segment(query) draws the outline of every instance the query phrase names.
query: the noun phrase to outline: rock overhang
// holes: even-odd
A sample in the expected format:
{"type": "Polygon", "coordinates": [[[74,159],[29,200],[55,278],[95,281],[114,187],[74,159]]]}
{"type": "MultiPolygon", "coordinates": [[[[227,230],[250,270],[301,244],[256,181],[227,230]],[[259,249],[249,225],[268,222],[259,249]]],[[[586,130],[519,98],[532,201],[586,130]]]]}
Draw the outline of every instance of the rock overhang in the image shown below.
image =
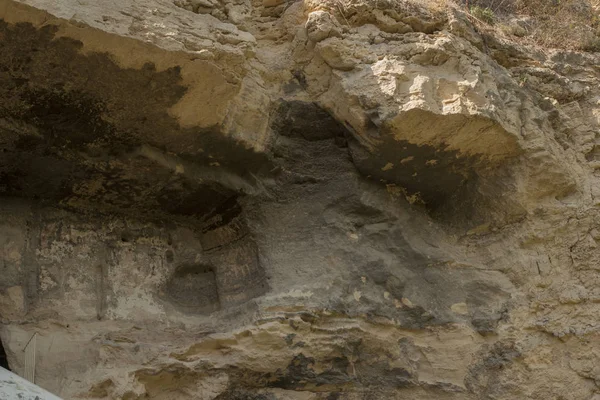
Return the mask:
{"type": "Polygon", "coordinates": [[[1,170],[3,195],[40,199],[73,208],[106,207],[108,212],[121,209],[199,215],[208,213],[221,202],[254,190],[254,175],[270,170],[268,158],[252,148],[261,144],[244,142],[223,134],[221,127],[236,88],[214,64],[182,54],[172,53],[126,38],[117,39],[110,34],[55,18],[41,11],[14,2],[4,2],[0,23],[2,42],[0,48],[1,58],[2,104],[0,111],[2,137],[1,170]]]}
{"type": "MultiPolygon", "coordinates": [[[[41,110],[51,116],[46,124],[63,125],[66,134],[56,135],[49,141],[41,136],[19,139],[34,149],[36,140],[61,146],[85,146],[85,154],[58,157],[57,173],[50,177],[39,174],[44,184],[27,185],[37,198],[44,189],[64,199],[74,185],[80,193],[112,180],[127,182],[118,191],[137,185],[134,178],[118,171],[131,162],[146,175],[156,164],[167,171],[156,174],[167,178],[169,169],[177,175],[173,182],[163,182],[167,193],[172,194],[174,188],[188,187],[191,193],[216,187],[201,182],[203,173],[209,179],[224,179],[224,187],[215,192],[253,192],[251,176],[271,168],[265,152],[270,136],[261,131],[268,127],[262,122],[233,121],[241,88],[240,83],[245,73],[238,65],[199,59],[190,52],[165,52],[159,47],[127,38],[111,35],[88,25],[62,20],[21,4],[5,1],[4,18],[18,23],[22,38],[38,36],[35,54],[51,51],[57,65],[70,60],[59,74],[51,66],[37,73],[42,84],[36,86],[35,79],[22,86],[25,107],[38,126],[32,125],[22,110],[5,111],[4,126],[26,126],[30,132],[39,132],[45,116],[38,115],[41,110]],[[97,162],[108,155],[116,160],[92,181],[72,183],[60,176],[65,173],[76,178],[84,170],[93,171],[97,162]],[[52,120],[52,109],[70,107],[77,116],[75,120],[62,113],[59,119],[52,120]],[[104,75],[91,77],[83,70],[104,69],[104,75]],[[196,183],[186,183],[186,175],[195,175],[196,183]],[[253,129],[261,132],[241,133],[253,129]],[[59,180],[53,189],[50,183],[59,180]],[[236,178],[237,173],[247,178],[236,178]],[[195,170],[193,174],[181,172],[195,170]]],[[[338,72],[341,86],[320,101],[322,107],[346,126],[341,129],[356,141],[350,151],[363,174],[400,187],[434,209],[456,194],[467,180],[477,179],[506,159],[519,154],[518,138],[502,127],[501,116],[484,117],[487,105],[479,104],[480,110],[430,110],[437,103],[443,104],[453,95],[446,86],[475,85],[477,94],[459,103],[471,104],[482,99],[481,92],[490,86],[471,72],[462,77],[475,83],[462,82],[458,76],[443,73],[444,64],[454,56],[445,39],[436,39],[420,59],[410,61],[426,65],[428,76],[440,76],[436,94],[430,95],[424,86],[418,89],[425,98],[421,103],[412,100],[401,105],[405,110],[394,112],[390,101],[399,104],[403,82],[418,82],[419,72],[413,68],[396,72],[399,63],[390,68],[387,58],[369,68],[380,92],[362,92],[353,80],[358,71],[338,72]],[[390,93],[385,83],[393,76],[397,78],[390,93]],[[371,156],[379,152],[386,157],[371,156]],[[339,94],[349,97],[342,100],[339,94]]],[[[138,190],[139,198],[156,198],[153,208],[160,204],[160,195],[146,189],[150,183],[141,178],[138,190]]],[[[35,173],[28,168],[13,168],[11,180],[16,181],[35,173]]],[[[230,34],[243,36],[237,43],[253,43],[242,34],[233,30],[230,34]]],[[[66,4],[52,10],[62,16],[68,9],[66,4]]],[[[48,163],[48,157],[38,162],[33,159],[27,164],[48,163]]],[[[339,129],[326,123],[319,130],[339,129]]],[[[81,199],[71,198],[70,204],[81,203],[81,199]]],[[[49,149],[37,150],[47,157],[49,149]]],[[[330,117],[318,114],[318,118],[325,121],[330,117]]]]}

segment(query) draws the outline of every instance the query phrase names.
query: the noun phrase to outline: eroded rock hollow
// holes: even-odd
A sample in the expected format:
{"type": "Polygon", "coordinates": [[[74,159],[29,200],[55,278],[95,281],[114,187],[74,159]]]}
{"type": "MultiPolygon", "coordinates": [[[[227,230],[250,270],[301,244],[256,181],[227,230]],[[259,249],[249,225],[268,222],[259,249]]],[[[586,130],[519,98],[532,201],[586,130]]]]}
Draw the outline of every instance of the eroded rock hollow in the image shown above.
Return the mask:
{"type": "Polygon", "coordinates": [[[11,370],[24,371],[24,345],[37,333],[36,384],[66,399],[324,399],[598,399],[600,379],[600,212],[600,55],[541,49],[514,43],[479,29],[461,8],[435,2],[367,0],[128,0],[99,2],[27,0],[0,0],[0,336],[11,370]]]}

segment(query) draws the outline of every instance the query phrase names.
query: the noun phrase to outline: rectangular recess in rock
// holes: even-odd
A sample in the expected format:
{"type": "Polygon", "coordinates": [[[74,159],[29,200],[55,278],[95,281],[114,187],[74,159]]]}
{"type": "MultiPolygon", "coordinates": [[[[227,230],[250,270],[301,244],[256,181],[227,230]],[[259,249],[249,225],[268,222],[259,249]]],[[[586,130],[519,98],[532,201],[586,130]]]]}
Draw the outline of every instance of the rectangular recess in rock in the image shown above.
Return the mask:
{"type": "Polygon", "coordinates": [[[210,256],[211,261],[217,268],[216,278],[221,302],[223,306],[231,306],[240,304],[265,293],[267,289],[265,272],[258,259],[258,250],[255,242],[251,238],[234,242],[215,253],[210,256]]]}
{"type": "Polygon", "coordinates": [[[185,265],[176,269],[166,285],[166,290],[168,297],[172,304],[184,311],[196,313],[206,313],[218,310],[220,307],[219,297],[214,269],[210,266],[206,265],[185,265]]]}

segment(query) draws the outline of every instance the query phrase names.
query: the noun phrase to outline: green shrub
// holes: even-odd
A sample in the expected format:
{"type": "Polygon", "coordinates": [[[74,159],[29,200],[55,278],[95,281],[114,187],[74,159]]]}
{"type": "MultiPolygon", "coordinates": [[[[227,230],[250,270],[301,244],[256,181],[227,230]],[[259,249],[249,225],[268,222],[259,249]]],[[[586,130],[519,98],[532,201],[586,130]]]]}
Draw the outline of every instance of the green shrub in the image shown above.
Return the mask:
{"type": "Polygon", "coordinates": [[[496,17],[493,11],[489,8],[485,8],[477,6],[474,6],[470,8],[470,13],[476,18],[486,23],[491,25],[494,24],[496,17]]]}
{"type": "Polygon", "coordinates": [[[585,41],[581,47],[581,50],[588,52],[600,52],[600,37],[596,36],[594,36],[585,41]]]}

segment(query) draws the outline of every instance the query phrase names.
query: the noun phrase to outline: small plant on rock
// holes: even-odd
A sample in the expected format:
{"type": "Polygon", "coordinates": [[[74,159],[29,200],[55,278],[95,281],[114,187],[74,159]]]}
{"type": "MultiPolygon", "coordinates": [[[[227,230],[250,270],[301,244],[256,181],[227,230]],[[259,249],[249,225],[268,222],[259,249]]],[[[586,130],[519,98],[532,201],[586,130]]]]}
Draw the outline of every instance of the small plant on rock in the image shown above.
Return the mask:
{"type": "Polygon", "coordinates": [[[492,9],[485,7],[474,6],[470,8],[470,13],[476,18],[486,23],[491,25],[494,24],[496,18],[494,13],[492,9]]]}

